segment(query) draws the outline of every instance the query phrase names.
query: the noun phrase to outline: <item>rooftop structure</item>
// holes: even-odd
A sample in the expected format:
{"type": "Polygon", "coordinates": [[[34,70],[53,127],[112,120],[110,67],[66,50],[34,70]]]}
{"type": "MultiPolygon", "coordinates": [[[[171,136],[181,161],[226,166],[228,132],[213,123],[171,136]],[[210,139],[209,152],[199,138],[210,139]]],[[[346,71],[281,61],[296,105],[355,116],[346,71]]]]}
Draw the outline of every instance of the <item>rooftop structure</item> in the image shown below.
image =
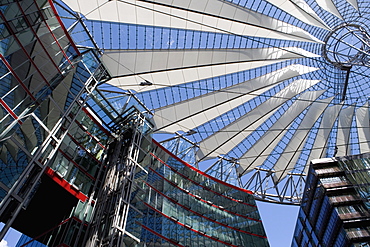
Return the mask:
{"type": "MultiPolygon", "coordinates": [[[[71,15],[84,24],[102,53],[101,60],[113,78],[100,87],[109,90],[112,85],[134,93],[153,113],[156,137],[160,141],[169,139],[176,143],[186,143],[193,154],[192,164],[227,182],[253,191],[259,199],[282,203],[299,204],[303,193],[304,183],[310,159],[356,154],[369,151],[368,96],[370,91],[367,80],[369,40],[368,5],[366,0],[348,1],[315,0],[297,1],[253,0],[249,1],[231,0],[184,1],[101,1],[97,2],[66,0],[60,6],[60,17],[71,15]],[[173,141],[176,136],[181,140],[173,141]],[[220,173],[220,167],[226,168],[220,173]]],[[[72,33],[80,33],[79,29],[73,31],[73,23],[70,19],[66,22],[72,33]]]]}

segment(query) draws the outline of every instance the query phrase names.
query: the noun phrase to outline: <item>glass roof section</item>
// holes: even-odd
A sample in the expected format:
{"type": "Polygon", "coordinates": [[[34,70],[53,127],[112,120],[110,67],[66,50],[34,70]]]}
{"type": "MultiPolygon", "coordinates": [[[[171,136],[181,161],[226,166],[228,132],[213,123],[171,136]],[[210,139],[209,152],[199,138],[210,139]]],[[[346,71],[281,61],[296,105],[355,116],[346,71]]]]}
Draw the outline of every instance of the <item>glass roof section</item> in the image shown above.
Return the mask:
{"type": "MultiPolygon", "coordinates": [[[[73,27],[75,36],[84,29],[90,35],[101,52],[101,59],[113,78],[99,87],[104,90],[113,90],[113,86],[132,93],[153,112],[159,140],[169,138],[169,134],[186,137],[196,148],[197,166],[214,174],[220,174],[218,167],[231,160],[225,167],[233,167],[228,175],[219,175],[228,181],[251,190],[264,199],[292,203],[299,203],[303,182],[310,160],[323,157],[341,156],[368,152],[370,143],[368,97],[369,91],[368,74],[370,48],[369,23],[369,3],[364,0],[293,0],[289,1],[271,0],[151,0],[111,0],[64,0],[65,11],[73,11],[82,20],[83,28],[73,27]],[[292,186],[292,190],[286,194],[281,194],[287,186],[292,186]]],[[[79,45],[93,46],[89,43],[79,45]]]]}

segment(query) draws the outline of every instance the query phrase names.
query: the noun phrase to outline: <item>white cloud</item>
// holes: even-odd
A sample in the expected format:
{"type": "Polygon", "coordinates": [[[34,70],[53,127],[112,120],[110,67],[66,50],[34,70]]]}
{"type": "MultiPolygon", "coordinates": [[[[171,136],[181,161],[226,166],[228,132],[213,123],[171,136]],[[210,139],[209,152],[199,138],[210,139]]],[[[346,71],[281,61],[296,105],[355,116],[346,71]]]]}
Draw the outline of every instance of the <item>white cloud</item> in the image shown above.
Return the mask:
{"type": "Polygon", "coordinates": [[[2,240],[0,243],[0,247],[9,247],[7,241],[6,240],[2,240]]]}

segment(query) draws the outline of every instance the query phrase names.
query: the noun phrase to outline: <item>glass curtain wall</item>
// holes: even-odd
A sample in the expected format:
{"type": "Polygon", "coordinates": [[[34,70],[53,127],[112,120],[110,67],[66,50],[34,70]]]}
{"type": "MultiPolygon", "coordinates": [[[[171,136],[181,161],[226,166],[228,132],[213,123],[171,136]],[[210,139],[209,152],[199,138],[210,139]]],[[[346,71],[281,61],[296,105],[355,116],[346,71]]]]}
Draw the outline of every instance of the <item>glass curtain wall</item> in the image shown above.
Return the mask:
{"type": "MultiPolygon", "coordinates": [[[[254,198],[251,192],[225,183],[212,177],[189,165],[172,154],[159,144],[154,141],[154,150],[147,154],[141,165],[146,167],[147,172],[140,172],[135,175],[136,186],[132,194],[132,207],[128,215],[127,231],[142,241],[136,246],[153,246],[157,245],[164,246],[249,246],[269,246],[266,237],[254,198]]],[[[125,241],[129,242],[129,235],[125,241]]]]}

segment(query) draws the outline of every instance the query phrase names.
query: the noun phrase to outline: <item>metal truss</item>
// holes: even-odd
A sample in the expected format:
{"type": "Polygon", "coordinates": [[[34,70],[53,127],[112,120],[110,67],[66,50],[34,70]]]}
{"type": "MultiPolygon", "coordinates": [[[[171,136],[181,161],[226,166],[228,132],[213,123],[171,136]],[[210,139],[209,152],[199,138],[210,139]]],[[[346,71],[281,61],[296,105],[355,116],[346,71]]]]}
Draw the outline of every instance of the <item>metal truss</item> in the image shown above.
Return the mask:
{"type": "Polygon", "coordinates": [[[275,182],[274,171],[265,169],[255,168],[250,177],[243,179],[248,179],[243,185],[243,187],[254,192],[255,197],[257,200],[276,203],[283,204],[299,205],[301,202],[305,186],[305,182],[306,174],[300,174],[290,173],[281,181],[278,184],[275,182]]]}
{"type": "Polygon", "coordinates": [[[195,153],[197,149],[197,145],[191,142],[186,138],[186,134],[181,135],[177,132],[177,136],[166,140],[161,143],[174,154],[189,163],[204,171],[208,174],[218,179],[233,185],[252,191],[257,200],[282,204],[299,205],[303,195],[305,183],[305,178],[306,174],[302,173],[290,173],[282,180],[277,183],[276,180],[275,171],[271,169],[264,169],[257,167],[245,173],[241,167],[238,159],[234,158],[219,157],[216,161],[209,165],[209,161],[197,162],[192,163],[188,161],[196,158],[188,156],[191,153],[195,153]]]}
{"type": "Polygon", "coordinates": [[[181,134],[179,132],[175,132],[176,136],[173,137],[165,140],[161,142],[164,147],[168,149],[171,153],[175,154],[176,156],[190,164],[199,168],[195,159],[195,155],[198,148],[198,146],[187,138],[186,136],[193,135],[192,131],[181,134]]]}
{"type": "Polygon", "coordinates": [[[350,67],[356,65],[369,66],[370,37],[366,30],[361,26],[357,24],[346,23],[340,25],[335,28],[329,33],[324,41],[325,45],[323,47],[323,57],[336,66],[341,68],[344,67],[350,67]]]}

